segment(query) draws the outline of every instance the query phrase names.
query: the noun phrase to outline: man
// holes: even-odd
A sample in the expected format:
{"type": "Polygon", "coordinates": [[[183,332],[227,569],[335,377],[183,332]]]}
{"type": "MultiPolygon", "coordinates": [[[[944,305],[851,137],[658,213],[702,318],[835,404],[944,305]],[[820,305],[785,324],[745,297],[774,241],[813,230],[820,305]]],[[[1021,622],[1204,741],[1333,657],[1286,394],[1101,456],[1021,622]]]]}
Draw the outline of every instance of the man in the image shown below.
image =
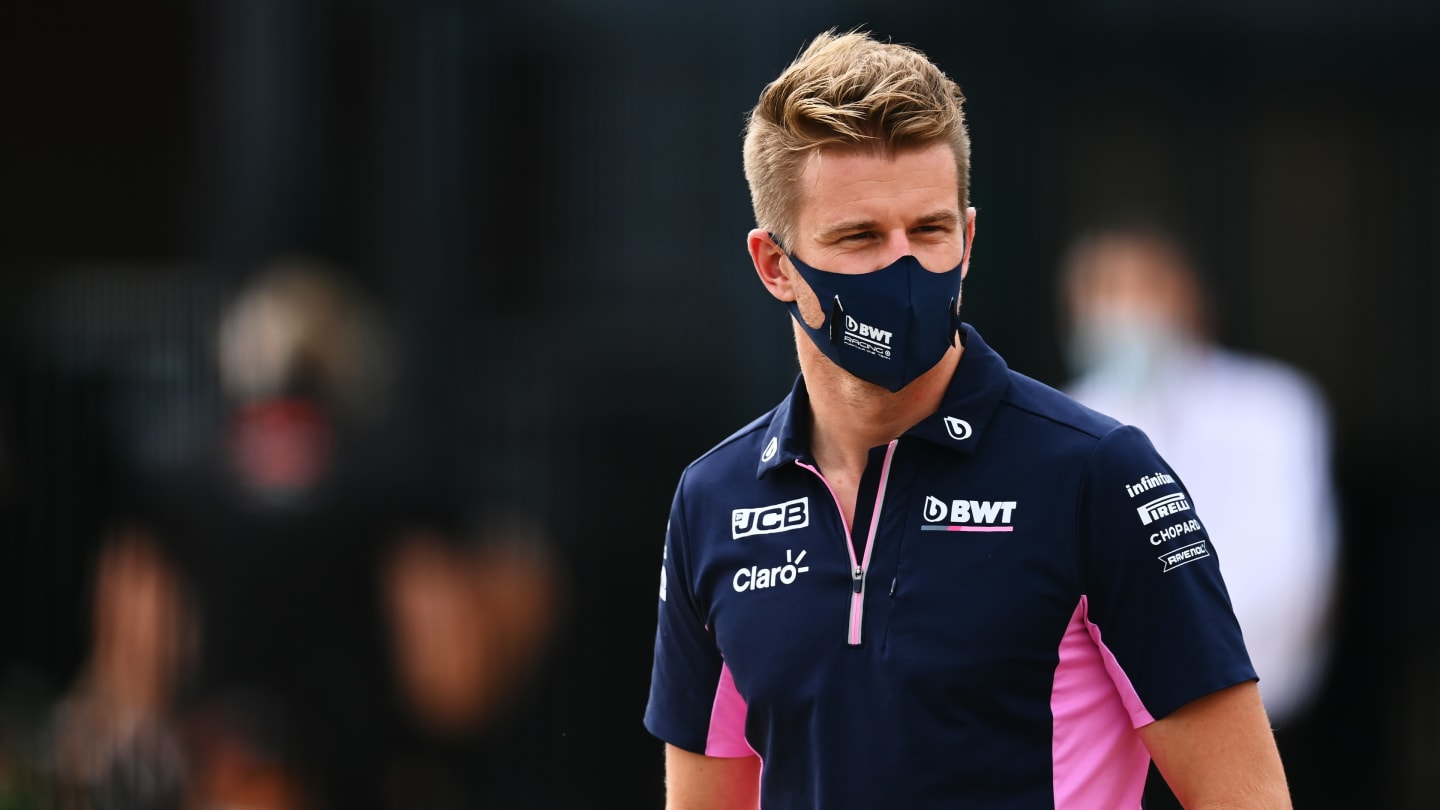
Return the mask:
{"type": "Polygon", "coordinates": [[[691,464],[680,479],[667,530],[648,728],[666,743],[669,808],[1137,808],[1151,756],[1189,807],[1289,807],[1284,776],[1210,542],[1178,478],[1142,435],[1014,372],[957,315],[976,223],[967,199],[969,159],[959,89],[919,52],[853,34],[821,36],[763,93],[746,129],[745,166],[759,227],[747,239],[761,281],[792,313],[802,374],[787,400],[691,464]],[[1152,543],[1152,534],[1179,526],[1175,539],[1152,543]]]}

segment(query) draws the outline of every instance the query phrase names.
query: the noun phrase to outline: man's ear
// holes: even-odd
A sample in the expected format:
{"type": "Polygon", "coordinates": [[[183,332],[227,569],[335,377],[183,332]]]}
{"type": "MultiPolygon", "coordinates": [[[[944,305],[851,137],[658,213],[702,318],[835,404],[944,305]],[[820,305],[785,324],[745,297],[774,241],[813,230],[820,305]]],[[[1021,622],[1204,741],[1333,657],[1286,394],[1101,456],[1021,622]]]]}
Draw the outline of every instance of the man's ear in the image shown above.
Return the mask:
{"type": "Polygon", "coordinates": [[[968,268],[972,254],[977,214],[977,210],[973,207],[966,208],[965,243],[961,271],[963,280],[968,273],[968,268]]]}
{"type": "Polygon", "coordinates": [[[791,276],[787,274],[783,265],[786,259],[784,252],[767,231],[757,228],[751,230],[747,237],[747,246],[755,268],[762,282],[771,295],[783,302],[791,302],[797,299],[791,276]]]}

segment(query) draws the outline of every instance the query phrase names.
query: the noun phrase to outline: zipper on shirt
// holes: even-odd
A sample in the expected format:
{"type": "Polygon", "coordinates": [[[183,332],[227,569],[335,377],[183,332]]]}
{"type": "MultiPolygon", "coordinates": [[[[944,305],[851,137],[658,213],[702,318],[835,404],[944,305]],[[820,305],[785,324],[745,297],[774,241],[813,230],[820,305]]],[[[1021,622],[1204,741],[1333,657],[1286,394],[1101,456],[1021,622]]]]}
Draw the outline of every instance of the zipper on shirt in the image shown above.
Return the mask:
{"type": "Polygon", "coordinates": [[[852,592],[847,631],[847,643],[851,646],[859,646],[862,641],[862,626],[866,576],[883,508],[886,490],[892,459],[899,440],[893,440],[888,443],[876,492],[876,498],[869,525],[863,550],[857,558],[852,529],[844,517],[844,510],[833,488],[817,467],[797,460],[796,464],[807,469],[818,477],[830,492],[840,514],[846,535],[844,544],[849,558],[852,575],[852,592]]]}

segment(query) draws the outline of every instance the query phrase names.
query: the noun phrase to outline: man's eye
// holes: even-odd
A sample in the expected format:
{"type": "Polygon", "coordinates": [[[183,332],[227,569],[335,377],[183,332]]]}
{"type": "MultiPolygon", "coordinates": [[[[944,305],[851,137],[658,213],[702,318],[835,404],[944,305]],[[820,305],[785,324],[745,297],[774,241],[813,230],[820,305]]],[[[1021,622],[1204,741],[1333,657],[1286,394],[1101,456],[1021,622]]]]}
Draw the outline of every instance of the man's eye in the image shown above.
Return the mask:
{"type": "Polygon", "coordinates": [[[846,241],[857,242],[866,241],[874,237],[873,232],[859,232],[847,235],[843,239],[846,241]]]}

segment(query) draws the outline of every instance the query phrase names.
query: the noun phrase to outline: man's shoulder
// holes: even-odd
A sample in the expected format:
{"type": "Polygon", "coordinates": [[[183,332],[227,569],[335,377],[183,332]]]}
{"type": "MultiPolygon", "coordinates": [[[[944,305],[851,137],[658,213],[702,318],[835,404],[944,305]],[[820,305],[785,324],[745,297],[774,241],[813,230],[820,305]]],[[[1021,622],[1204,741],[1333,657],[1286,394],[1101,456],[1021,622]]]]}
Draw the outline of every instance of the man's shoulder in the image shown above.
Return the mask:
{"type": "Polygon", "coordinates": [[[735,431],[699,456],[686,467],[685,478],[691,480],[699,479],[712,482],[742,474],[754,477],[762,451],[761,444],[778,410],[777,406],[735,431]]]}
{"type": "Polygon", "coordinates": [[[1018,372],[1011,370],[1009,384],[1002,403],[1015,413],[1050,424],[1061,430],[1070,432],[1082,437],[1098,440],[1123,426],[1118,420],[1084,405],[1061,391],[1018,372]]]}

